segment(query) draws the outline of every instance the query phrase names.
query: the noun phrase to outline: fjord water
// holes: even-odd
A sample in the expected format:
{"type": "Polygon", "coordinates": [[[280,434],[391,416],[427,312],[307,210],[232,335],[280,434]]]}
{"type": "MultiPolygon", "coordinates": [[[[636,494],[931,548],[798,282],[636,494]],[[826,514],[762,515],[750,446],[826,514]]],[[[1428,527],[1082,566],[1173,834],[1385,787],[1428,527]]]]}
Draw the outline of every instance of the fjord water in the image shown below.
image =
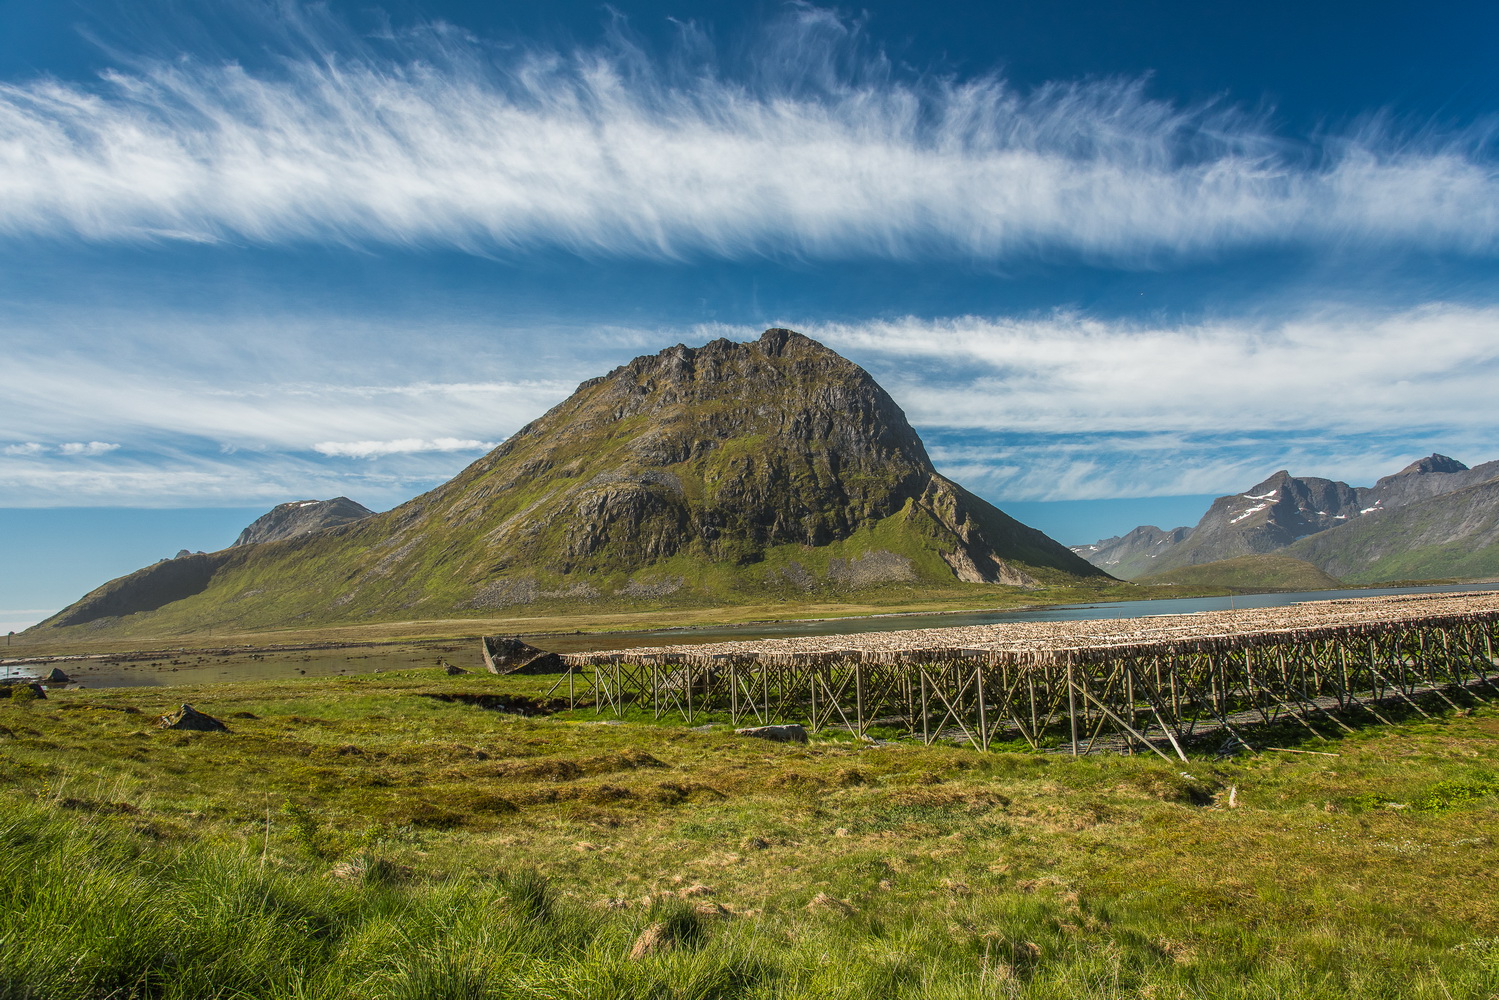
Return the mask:
{"type": "MultiPolygon", "coordinates": [[[[1499,589],[1499,583],[1242,595],[1222,597],[1063,605],[1003,611],[882,615],[866,617],[578,635],[526,635],[532,644],[558,653],[670,645],[689,645],[734,640],[954,627],[1012,622],[1047,622],[1123,618],[1285,606],[1303,601],[1350,599],[1387,595],[1499,589]]],[[[386,646],[228,653],[164,653],[155,660],[120,663],[103,659],[72,660],[56,664],[88,688],[193,685],[240,681],[287,680],[434,667],[441,661],[478,673],[484,669],[478,643],[447,641],[386,646]]],[[[7,664],[2,674],[40,676],[51,664],[7,664]]]]}

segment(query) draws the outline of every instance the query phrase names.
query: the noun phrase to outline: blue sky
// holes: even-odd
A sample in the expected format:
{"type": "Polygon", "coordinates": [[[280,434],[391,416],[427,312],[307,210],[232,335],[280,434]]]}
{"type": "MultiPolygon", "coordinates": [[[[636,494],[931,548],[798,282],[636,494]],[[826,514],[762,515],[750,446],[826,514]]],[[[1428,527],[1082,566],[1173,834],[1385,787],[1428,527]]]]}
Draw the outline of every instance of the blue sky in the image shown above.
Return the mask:
{"type": "Polygon", "coordinates": [[[851,9],[780,3],[312,4],[250,1],[0,3],[0,513],[8,572],[0,576],[0,627],[20,627],[106,579],[178,550],[222,547],[253,514],[283,500],[344,494],[383,510],[445,479],[589,378],[642,353],[785,324],[822,340],[867,367],[908,412],[941,470],[1065,542],[1194,521],[1211,496],[1243,489],[1279,468],[1364,484],[1434,450],[1474,463],[1499,457],[1492,392],[1499,339],[1498,10],[1492,4],[874,3],[851,9]]]}

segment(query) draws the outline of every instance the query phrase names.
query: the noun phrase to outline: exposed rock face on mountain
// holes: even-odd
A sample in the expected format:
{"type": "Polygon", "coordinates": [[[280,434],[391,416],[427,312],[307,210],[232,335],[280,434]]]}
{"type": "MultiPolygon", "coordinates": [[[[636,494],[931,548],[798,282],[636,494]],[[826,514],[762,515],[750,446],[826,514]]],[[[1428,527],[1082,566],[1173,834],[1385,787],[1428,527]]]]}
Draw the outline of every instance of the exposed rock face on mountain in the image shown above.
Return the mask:
{"type": "Polygon", "coordinates": [[[1360,513],[1358,492],[1345,484],[1319,478],[1296,478],[1283,469],[1244,493],[1218,498],[1185,540],[1157,559],[1153,573],[1166,569],[1276,551],[1305,536],[1331,527],[1360,513]]]}
{"type": "Polygon", "coordinates": [[[1488,462],[1471,469],[1448,457],[1435,454],[1411,464],[1396,474],[1382,478],[1371,488],[1359,490],[1362,508],[1392,509],[1422,500],[1464,489],[1499,477],[1499,461],[1488,462]]]}
{"type": "Polygon", "coordinates": [[[251,627],[475,613],[522,606],[689,605],[798,597],[809,591],[842,595],[873,587],[919,590],[975,582],[1020,585],[1106,575],[1040,532],[1024,526],[935,472],[921,442],[891,398],[858,366],[792,330],[769,330],[753,344],[718,340],[698,349],[677,346],[583,383],[574,394],[442,486],[393,510],[305,535],[243,545],[152,567],[106,585],[37,628],[81,625],[143,633],[229,623],[251,627]]]}
{"type": "MultiPolygon", "coordinates": [[[[1299,542],[1336,530],[1340,539],[1354,536],[1343,527],[1370,517],[1448,495],[1454,495],[1499,476],[1499,462],[1491,462],[1472,469],[1449,457],[1434,454],[1377,481],[1373,487],[1353,488],[1344,483],[1310,477],[1295,477],[1282,470],[1244,493],[1217,498],[1197,526],[1182,537],[1169,537],[1153,528],[1139,528],[1120,539],[1111,539],[1073,550],[1121,578],[1154,577],[1182,567],[1284,551],[1288,555],[1331,550],[1299,542]]],[[[1298,555],[1336,577],[1344,561],[1298,555]]],[[[1393,537],[1380,548],[1384,554],[1373,560],[1380,564],[1404,543],[1393,537]]],[[[1378,574],[1384,570],[1368,569],[1360,571],[1378,574]]],[[[1394,578],[1375,575],[1369,579],[1394,578]]]]}
{"type": "Polygon", "coordinates": [[[280,504],[245,528],[233,544],[239,546],[284,540],[349,523],[371,516],[374,512],[346,497],[341,496],[327,500],[302,500],[280,504]]]}
{"type": "Polygon", "coordinates": [[[1365,515],[1342,526],[1303,539],[1286,549],[1284,554],[1313,563],[1329,573],[1350,582],[1365,583],[1394,580],[1491,578],[1499,576],[1499,477],[1486,482],[1365,515]]]}
{"type": "Polygon", "coordinates": [[[1071,547],[1072,551],[1115,576],[1124,579],[1131,579],[1154,571],[1156,560],[1186,539],[1193,530],[1189,527],[1179,527],[1166,531],[1154,526],[1139,526],[1123,536],[1116,536],[1088,545],[1071,547]]]}

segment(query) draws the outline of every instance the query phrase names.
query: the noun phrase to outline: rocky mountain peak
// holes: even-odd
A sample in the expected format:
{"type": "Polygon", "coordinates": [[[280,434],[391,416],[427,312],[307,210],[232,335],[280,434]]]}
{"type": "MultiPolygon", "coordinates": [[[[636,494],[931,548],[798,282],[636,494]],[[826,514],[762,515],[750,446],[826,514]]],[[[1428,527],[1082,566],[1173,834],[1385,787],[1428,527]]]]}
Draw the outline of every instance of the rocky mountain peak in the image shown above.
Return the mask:
{"type": "Polygon", "coordinates": [[[1374,487],[1355,488],[1341,482],[1314,477],[1296,477],[1283,468],[1245,492],[1218,498],[1195,528],[1182,539],[1161,541],[1156,529],[1143,527],[1125,536],[1073,549],[1091,561],[1128,580],[1155,571],[1155,567],[1173,568],[1279,551],[1307,537],[1343,528],[1370,515],[1384,516],[1387,512],[1499,479],[1499,461],[1472,468],[1441,454],[1433,454],[1378,480],[1374,487]],[[1139,556],[1147,543],[1152,566],[1139,556]]]}
{"type": "Polygon", "coordinates": [[[374,512],[349,498],[340,496],[327,500],[300,500],[280,504],[245,528],[231,547],[243,546],[292,538],[349,523],[371,516],[374,512]]]}
{"type": "Polygon", "coordinates": [[[783,328],[770,328],[765,331],[756,343],[758,347],[768,355],[774,357],[780,357],[791,351],[813,351],[835,356],[835,353],[818,342],[795,331],[783,328]]]}
{"type": "Polygon", "coordinates": [[[529,514],[505,522],[502,535],[525,542],[516,562],[566,573],[594,563],[655,561],[697,551],[713,559],[754,563],[766,547],[781,544],[825,545],[892,515],[928,494],[936,473],[917,434],[890,396],[861,367],[799,332],[772,328],[751,343],[717,339],[697,348],[680,344],[633,360],[600,378],[583,383],[575,393],[437,492],[467,517],[518,491],[552,491],[544,502],[548,526],[561,514],[580,527],[545,545],[553,530],[529,514]]]}
{"type": "Polygon", "coordinates": [[[1260,483],[1248,490],[1245,495],[1263,494],[1282,486],[1289,480],[1294,478],[1288,470],[1283,469],[1276,472],[1260,483]]]}
{"type": "Polygon", "coordinates": [[[1406,477],[1430,474],[1447,474],[1469,471],[1469,467],[1453,458],[1436,453],[1427,457],[1417,460],[1391,476],[1383,477],[1377,481],[1376,486],[1384,485],[1395,480],[1406,477]]]}

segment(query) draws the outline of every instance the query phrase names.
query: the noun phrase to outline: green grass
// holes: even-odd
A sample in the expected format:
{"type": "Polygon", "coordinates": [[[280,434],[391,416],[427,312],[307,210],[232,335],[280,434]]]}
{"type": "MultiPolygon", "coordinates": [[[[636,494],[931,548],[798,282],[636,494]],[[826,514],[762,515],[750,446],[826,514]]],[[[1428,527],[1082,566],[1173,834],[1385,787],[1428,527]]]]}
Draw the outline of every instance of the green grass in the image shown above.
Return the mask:
{"type": "Polygon", "coordinates": [[[53,692],[46,701],[0,707],[0,997],[1257,997],[1487,997],[1499,990],[1499,901],[1490,890],[1499,806],[1499,713],[1489,709],[1361,729],[1334,742],[1274,743],[1338,756],[1278,753],[1170,767],[1156,757],[1070,757],[824,738],[805,746],[773,744],[640,719],[605,726],[589,710],[525,719],[425,697],[458,692],[541,693],[550,678],[446,677],[427,670],[391,675],[212,687],[53,692]],[[154,731],[150,719],[184,701],[229,722],[229,735],[154,731]],[[652,925],[676,946],[631,959],[631,948],[652,925]]]}

